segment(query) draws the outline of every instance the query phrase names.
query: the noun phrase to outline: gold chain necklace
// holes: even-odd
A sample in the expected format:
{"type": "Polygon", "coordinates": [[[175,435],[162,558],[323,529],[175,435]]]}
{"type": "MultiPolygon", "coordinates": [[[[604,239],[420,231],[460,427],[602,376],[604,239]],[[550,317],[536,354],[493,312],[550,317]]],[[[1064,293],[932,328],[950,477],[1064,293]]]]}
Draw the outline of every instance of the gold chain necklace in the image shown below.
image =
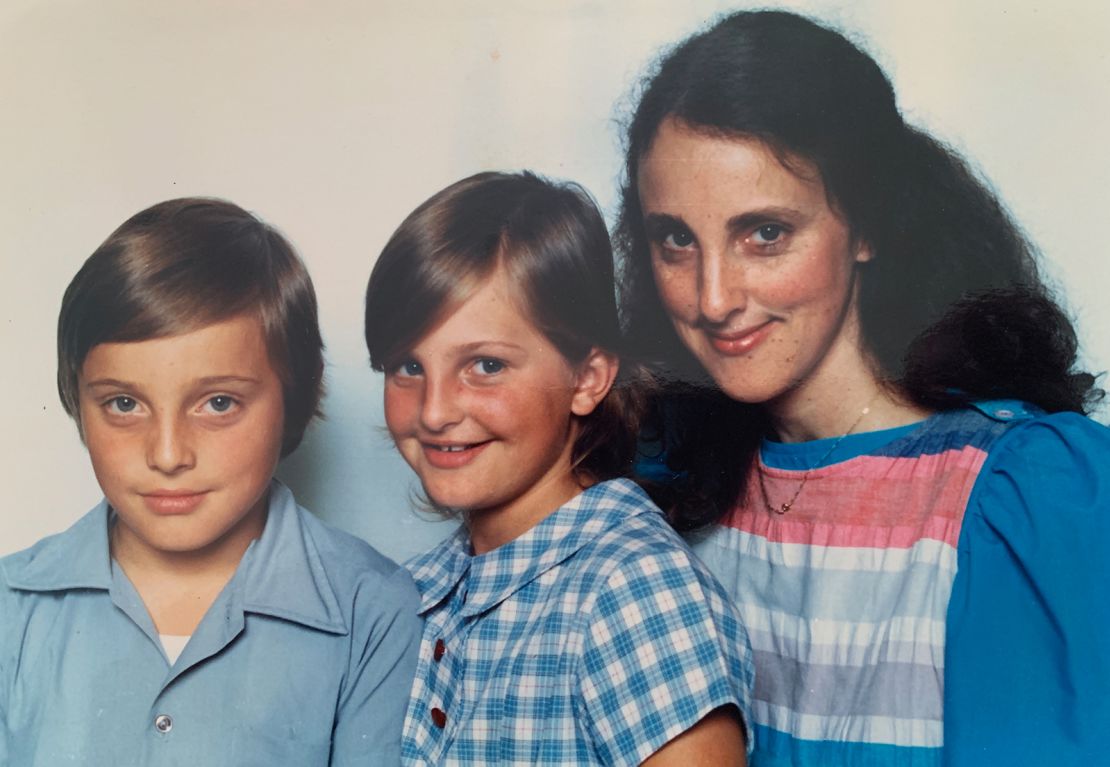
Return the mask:
{"type": "Polygon", "coordinates": [[[840,444],[851,434],[871,410],[871,406],[879,395],[877,391],[872,397],[846,432],[836,439],[826,452],[806,470],[798,486],[793,493],[789,500],[776,507],[770,501],[765,482],[765,472],[762,467],[758,468],[759,481],[764,503],[768,511],[778,515],[784,515],[791,509],[797,500],[814,470],[823,465],[840,444]]]}

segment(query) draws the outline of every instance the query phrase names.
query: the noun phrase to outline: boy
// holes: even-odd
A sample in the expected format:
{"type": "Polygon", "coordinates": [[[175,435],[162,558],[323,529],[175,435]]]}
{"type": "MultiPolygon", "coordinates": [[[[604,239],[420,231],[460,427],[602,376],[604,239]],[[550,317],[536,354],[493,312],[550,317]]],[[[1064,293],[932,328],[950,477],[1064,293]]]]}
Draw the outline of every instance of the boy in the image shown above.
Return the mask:
{"type": "Polygon", "coordinates": [[[409,575],[363,542],[327,527],[297,506],[289,490],[272,478],[279,459],[296,448],[319,403],[323,362],[314,291],[303,264],[280,234],[231,203],[207,199],[180,199],[157,204],[126,221],[86,262],[66,291],[59,320],[59,390],[65,410],[75,418],[106,499],[68,530],[0,561],[0,765],[298,765],[390,764],[399,762],[400,731],[421,628],[416,612],[418,598],[409,575]]]}

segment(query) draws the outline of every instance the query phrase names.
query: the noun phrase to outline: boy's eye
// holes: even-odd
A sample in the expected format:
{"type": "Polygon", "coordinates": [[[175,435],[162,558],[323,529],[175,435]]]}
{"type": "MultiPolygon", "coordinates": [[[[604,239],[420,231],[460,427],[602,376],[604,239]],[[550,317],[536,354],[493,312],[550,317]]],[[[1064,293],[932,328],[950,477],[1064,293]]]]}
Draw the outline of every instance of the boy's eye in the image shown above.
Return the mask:
{"type": "Polygon", "coordinates": [[[769,223],[758,227],[753,233],[752,238],[756,244],[761,245],[773,244],[782,238],[786,231],[784,226],[779,224],[769,223]]]}
{"type": "Polygon", "coordinates": [[[235,404],[235,399],[227,395],[218,395],[208,399],[205,404],[210,411],[218,413],[227,413],[235,404]]]}
{"type": "Polygon", "coordinates": [[[396,375],[407,377],[420,376],[423,372],[422,366],[414,360],[407,360],[398,365],[395,371],[396,375]]]}
{"type": "Polygon", "coordinates": [[[106,405],[110,413],[125,414],[133,412],[136,409],[138,402],[132,398],[125,396],[117,396],[107,401],[106,405]]]}
{"type": "Polygon", "coordinates": [[[494,375],[505,369],[505,362],[495,358],[482,358],[476,360],[473,367],[474,371],[482,375],[494,375]]]}

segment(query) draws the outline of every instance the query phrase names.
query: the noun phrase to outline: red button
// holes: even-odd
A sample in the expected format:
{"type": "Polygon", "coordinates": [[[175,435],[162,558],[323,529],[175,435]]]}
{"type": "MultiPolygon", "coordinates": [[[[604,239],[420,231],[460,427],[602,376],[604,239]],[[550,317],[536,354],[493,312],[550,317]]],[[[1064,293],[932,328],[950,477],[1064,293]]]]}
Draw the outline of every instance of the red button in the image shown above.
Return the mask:
{"type": "Polygon", "coordinates": [[[445,654],[446,650],[445,644],[442,639],[437,639],[435,644],[433,656],[434,661],[439,662],[445,654]]]}
{"type": "Polygon", "coordinates": [[[446,713],[441,709],[437,707],[431,708],[431,718],[434,725],[442,730],[446,724],[446,713]]]}

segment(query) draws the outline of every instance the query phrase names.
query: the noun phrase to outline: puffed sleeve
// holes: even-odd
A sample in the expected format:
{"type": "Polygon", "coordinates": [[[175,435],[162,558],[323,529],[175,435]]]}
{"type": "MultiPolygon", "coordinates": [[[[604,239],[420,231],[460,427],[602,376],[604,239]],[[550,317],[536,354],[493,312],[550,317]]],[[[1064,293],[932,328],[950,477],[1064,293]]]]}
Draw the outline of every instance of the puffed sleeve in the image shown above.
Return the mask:
{"type": "Polygon", "coordinates": [[[945,764],[954,767],[989,765],[1100,765],[1110,760],[1110,490],[1110,429],[1074,413],[1044,416],[1015,425],[999,441],[989,455],[970,498],[958,547],[958,569],[949,606],[945,667],[945,764]]]}
{"type": "Polygon", "coordinates": [[[580,702],[598,759],[607,765],[636,765],[720,706],[734,705],[742,719],[745,731],[750,733],[749,707],[753,676],[750,645],[738,615],[725,595],[684,549],[643,554],[625,562],[611,574],[591,617],[579,674],[580,702]]]}
{"type": "Polygon", "coordinates": [[[400,765],[400,745],[403,720],[415,669],[423,622],[418,616],[419,596],[408,572],[399,567],[380,589],[359,591],[354,614],[361,617],[353,630],[352,665],[338,708],[332,742],[331,767],[354,767],[364,765],[400,765]]]}

